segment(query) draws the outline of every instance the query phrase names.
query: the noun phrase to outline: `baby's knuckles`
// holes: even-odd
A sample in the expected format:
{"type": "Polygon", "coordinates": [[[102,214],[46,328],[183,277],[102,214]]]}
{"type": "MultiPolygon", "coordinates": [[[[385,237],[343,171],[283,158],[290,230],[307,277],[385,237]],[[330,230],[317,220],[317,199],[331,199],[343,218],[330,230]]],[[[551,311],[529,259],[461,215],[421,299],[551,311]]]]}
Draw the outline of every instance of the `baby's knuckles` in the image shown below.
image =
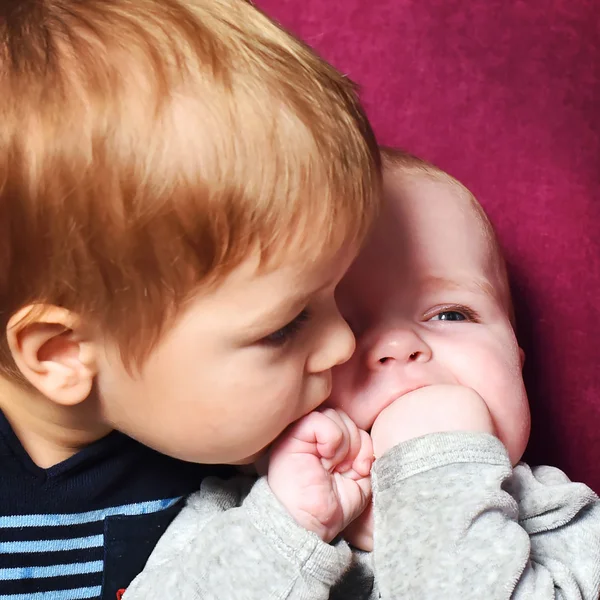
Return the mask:
{"type": "Polygon", "coordinates": [[[464,386],[440,384],[424,387],[404,395],[385,408],[374,422],[371,432],[375,457],[379,458],[393,447],[403,442],[432,433],[455,431],[470,431],[496,434],[492,418],[484,400],[475,390],[464,386]]]}

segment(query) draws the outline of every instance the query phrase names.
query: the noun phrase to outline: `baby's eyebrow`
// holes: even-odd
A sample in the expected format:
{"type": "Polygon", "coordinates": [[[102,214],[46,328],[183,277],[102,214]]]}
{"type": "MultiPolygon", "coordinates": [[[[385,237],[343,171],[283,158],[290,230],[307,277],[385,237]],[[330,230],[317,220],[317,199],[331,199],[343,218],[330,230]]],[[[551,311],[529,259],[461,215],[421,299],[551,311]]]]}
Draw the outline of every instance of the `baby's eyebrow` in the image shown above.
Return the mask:
{"type": "Polygon", "coordinates": [[[457,280],[445,277],[431,276],[422,281],[423,287],[427,288],[461,290],[468,290],[477,293],[482,293],[494,299],[497,299],[497,294],[493,285],[486,279],[480,278],[464,280],[457,280]]]}

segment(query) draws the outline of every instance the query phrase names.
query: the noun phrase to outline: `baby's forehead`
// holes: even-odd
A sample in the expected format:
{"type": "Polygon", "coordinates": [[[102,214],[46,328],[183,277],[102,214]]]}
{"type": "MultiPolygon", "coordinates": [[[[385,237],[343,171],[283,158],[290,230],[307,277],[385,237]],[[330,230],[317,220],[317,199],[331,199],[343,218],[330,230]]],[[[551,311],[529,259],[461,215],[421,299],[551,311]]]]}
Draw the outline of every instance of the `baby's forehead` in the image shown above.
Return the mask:
{"type": "Polygon", "coordinates": [[[472,212],[474,216],[487,218],[481,207],[471,192],[461,183],[448,174],[436,168],[430,167],[392,166],[384,168],[384,188],[387,201],[393,203],[401,203],[417,197],[433,198],[437,202],[453,207],[460,211],[472,212]]]}
{"type": "MultiPolygon", "coordinates": [[[[483,208],[468,188],[448,174],[434,167],[427,166],[403,166],[388,166],[384,171],[385,203],[391,212],[397,215],[397,234],[407,225],[402,222],[402,215],[412,217],[414,212],[421,215],[421,219],[411,219],[412,224],[421,222],[424,226],[430,222],[429,216],[441,211],[450,218],[456,217],[463,226],[481,234],[484,253],[492,255],[502,255],[501,250],[498,244],[493,226],[483,208]]],[[[389,213],[383,215],[383,220],[390,217],[389,213]]]]}
{"type": "Polygon", "coordinates": [[[384,207],[370,241],[362,252],[358,279],[372,279],[385,273],[390,277],[400,276],[401,264],[418,264],[420,259],[426,260],[431,255],[433,263],[442,260],[446,252],[459,267],[463,263],[479,271],[482,280],[489,279],[490,286],[498,289],[498,296],[505,297],[508,293],[508,285],[502,252],[491,223],[480,204],[466,187],[449,175],[433,167],[417,165],[386,165],[384,169],[385,197],[384,207]]]}

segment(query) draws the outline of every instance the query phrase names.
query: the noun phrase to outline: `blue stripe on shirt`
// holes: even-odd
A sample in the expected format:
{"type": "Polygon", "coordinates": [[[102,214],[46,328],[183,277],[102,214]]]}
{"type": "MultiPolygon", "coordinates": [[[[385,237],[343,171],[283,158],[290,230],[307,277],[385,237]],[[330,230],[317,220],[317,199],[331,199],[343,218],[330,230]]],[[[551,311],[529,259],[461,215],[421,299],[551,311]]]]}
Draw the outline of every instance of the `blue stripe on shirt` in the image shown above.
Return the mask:
{"type": "Polygon", "coordinates": [[[84,574],[97,573],[103,571],[103,561],[89,561],[87,562],[55,565],[42,567],[29,567],[7,568],[0,569],[0,580],[10,580],[33,579],[58,577],[84,574]]]}
{"type": "Polygon", "coordinates": [[[92,598],[99,598],[102,591],[100,586],[95,587],[90,587],[64,590],[60,590],[36,593],[0,595],[0,600],[84,600],[92,598]]]}
{"type": "Polygon", "coordinates": [[[76,550],[95,548],[103,546],[103,535],[99,535],[68,539],[23,541],[3,542],[0,543],[0,554],[15,554],[69,551],[76,550]]]}
{"type": "Polygon", "coordinates": [[[119,506],[93,511],[81,513],[52,514],[13,515],[0,517],[0,528],[6,529],[11,528],[36,527],[69,526],[83,524],[102,520],[107,517],[120,515],[129,516],[148,514],[161,511],[174,505],[180,498],[159,500],[119,506]]]}

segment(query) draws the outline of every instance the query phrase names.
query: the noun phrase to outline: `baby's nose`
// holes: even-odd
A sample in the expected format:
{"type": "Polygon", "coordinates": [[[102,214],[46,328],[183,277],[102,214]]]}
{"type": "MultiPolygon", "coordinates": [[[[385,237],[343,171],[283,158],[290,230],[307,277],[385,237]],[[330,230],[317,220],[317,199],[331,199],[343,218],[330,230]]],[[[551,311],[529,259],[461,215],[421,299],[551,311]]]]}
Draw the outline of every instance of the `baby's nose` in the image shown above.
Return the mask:
{"type": "Polygon", "coordinates": [[[380,335],[373,341],[371,346],[367,353],[367,364],[370,369],[377,370],[388,368],[394,364],[404,364],[414,362],[425,362],[430,360],[432,353],[430,348],[423,338],[410,328],[402,329],[398,328],[393,330],[388,331],[380,335]]]}

